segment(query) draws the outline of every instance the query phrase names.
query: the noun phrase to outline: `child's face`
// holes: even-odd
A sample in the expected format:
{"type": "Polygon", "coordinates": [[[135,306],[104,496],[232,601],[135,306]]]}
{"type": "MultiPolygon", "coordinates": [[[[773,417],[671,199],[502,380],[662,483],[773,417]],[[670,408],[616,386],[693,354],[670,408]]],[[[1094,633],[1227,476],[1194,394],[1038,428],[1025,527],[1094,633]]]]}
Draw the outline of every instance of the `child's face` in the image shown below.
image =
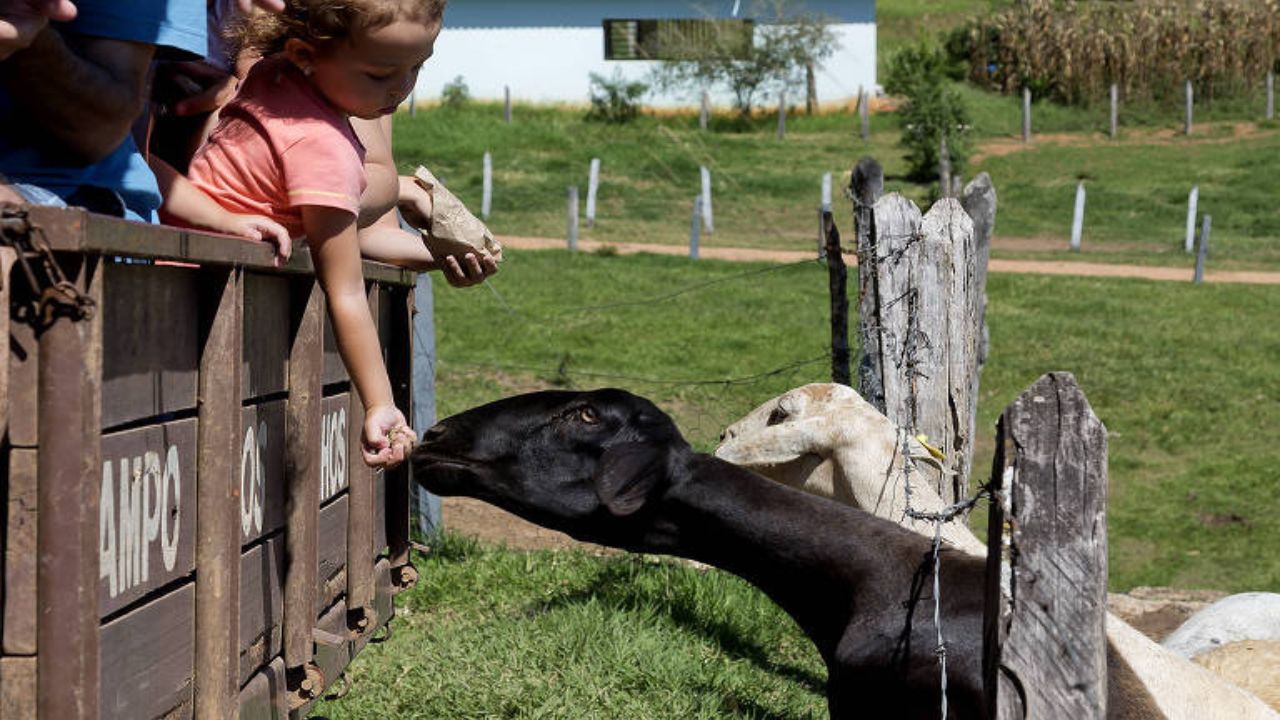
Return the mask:
{"type": "Polygon", "coordinates": [[[311,67],[311,79],[328,100],[341,111],[358,118],[371,119],[392,113],[413,89],[421,65],[431,56],[441,24],[437,22],[427,26],[415,21],[397,20],[385,26],[355,34],[346,41],[337,42],[316,52],[311,67]]]}

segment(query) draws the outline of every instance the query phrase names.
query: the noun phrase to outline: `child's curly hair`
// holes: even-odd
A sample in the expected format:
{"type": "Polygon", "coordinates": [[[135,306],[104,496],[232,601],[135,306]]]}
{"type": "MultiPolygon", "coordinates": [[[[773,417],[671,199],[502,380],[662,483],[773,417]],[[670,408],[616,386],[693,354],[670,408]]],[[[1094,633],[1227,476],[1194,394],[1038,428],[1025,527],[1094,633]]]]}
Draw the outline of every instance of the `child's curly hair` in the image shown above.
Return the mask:
{"type": "Polygon", "coordinates": [[[286,41],[291,38],[298,38],[317,45],[346,39],[358,31],[380,28],[399,19],[433,24],[441,20],[447,0],[286,0],[284,12],[276,13],[256,10],[238,18],[225,30],[236,56],[248,51],[266,56],[283,50],[286,41]]]}

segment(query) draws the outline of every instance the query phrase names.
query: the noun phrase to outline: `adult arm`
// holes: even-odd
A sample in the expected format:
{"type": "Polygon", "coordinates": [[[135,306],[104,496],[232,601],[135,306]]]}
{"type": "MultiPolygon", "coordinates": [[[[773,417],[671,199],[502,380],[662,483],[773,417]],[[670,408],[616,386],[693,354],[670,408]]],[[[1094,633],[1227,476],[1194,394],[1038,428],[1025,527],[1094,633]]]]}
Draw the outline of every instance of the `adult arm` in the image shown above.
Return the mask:
{"type": "Polygon", "coordinates": [[[86,164],[97,162],[116,149],[129,133],[132,124],[144,107],[147,73],[155,49],[153,45],[111,39],[72,35],[64,36],[55,29],[45,28],[27,48],[0,64],[0,77],[15,106],[23,108],[28,127],[39,129],[30,136],[42,139],[51,148],[61,150],[70,161],[86,164]]]}
{"type": "Polygon", "coordinates": [[[390,383],[381,355],[380,342],[369,308],[363,279],[356,225],[351,214],[336,208],[307,205],[302,207],[302,217],[318,280],[325,294],[339,352],[365,407],[366,419],[362,436],[362,450],[365,462],[372,466],[393,466],[402,462],[415,439],[402,414],[395,406],[390,383]]]}

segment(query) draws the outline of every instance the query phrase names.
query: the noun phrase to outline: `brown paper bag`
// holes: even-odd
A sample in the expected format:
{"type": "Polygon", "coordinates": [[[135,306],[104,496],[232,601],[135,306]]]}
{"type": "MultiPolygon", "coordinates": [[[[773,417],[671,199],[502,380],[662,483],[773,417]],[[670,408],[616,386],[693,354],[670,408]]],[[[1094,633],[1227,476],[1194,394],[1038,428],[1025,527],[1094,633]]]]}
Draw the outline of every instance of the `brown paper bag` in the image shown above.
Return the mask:
{"type": "Polygon", "coordinates": [[[420,165],[414,173],[415,182],[432,196],[433,204],[430,229],[421,231],[427,248],[436,256],[451,255],[461,257],[468,253],[487,253],[500,262],[502,258],[502,247],[484,223],[474,216],[461,201],[439,182],[431,172],[420,165]]]}

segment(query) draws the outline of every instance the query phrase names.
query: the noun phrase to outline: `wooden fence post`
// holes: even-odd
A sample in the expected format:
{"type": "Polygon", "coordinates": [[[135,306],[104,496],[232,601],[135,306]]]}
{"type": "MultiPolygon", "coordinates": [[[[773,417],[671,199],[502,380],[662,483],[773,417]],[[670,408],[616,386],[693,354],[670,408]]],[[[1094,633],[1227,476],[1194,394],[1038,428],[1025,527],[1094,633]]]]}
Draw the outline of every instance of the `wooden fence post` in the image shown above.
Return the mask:
{"type": "Polygon", "coordinates": [[[568,249],[571,251],[577,251],[578,231],[578,219],[579,211],[578,186],[570,186],[567,191],[568,195],[567,210],[567,223],[568,249]]]}
{"type": "Polygon", "coordinates": [[[1202,224],[1193,281],[1198,284],[1203,282],[1209,244],[1212,218],[1210,215],[1205,215],[1202,220],[1202,224]]]}
{"type": "Polygon", "coordinates": [[[785,138],[786,132],[786,97],[785,93],[780,93],[778,100],[777,123],[777,138],[781,139],[785,138]]]}
{"type": "Polygon", "coordinates": [[[1029,143],[1031,139],[1032,126],[1031,107],[1032,96],[1029,88],[1024,87],[1022,97],[1023,101],[1022,106],[1022,138],[1024,143],[1029,143]]]}
{"type": "MultiPolygon", "coordinates": [[[[997,208],[997,196],[989,175],[983,171],[964,188],[961,198],[962,206],[973,222],[974,230],[975,278],[973,292],[977,300],[977,322],[978,332],[976,361],[978,366],[972,376],[973,384],[969,397],[970,407],[964,410],[970,422],[968,437],[976,437],[976,409],[979,392],[981,370],[988,356],[989,348],[989,333],[985,315],[987,303],[987,296],[985,291],[991,244],[997,208]]],[[[964,476],[970,477],[972,455],[965,455],[964,476]]]]}
{"type": "Polygon", "coordinates": [[[869,96],[865,89],[860,88],[859,93],[860,138],[864,140],[868,139],[870,132],[869,107],[869,96]]]}
{"type": "Polygon", "coordinates": [[[1189,195],[1184,248],[1186,253],[1191,253],[1194,247],[1195,229],[1195,223],[1197,215],[1198,195],[1198,185],[1194,185],[1189,195]]]}
{"type": "Polygon", "coordinates": [[[990,486],[994,496],[989,517],[983,671],[989,717],[1003,720],[1017,718],[1075,718],[1097,720],[1105,717],[1107,692],[1105,623],[1107,576],[1106,498],[1107,494],[1106,432],[1070,373],[1058,372],[1044,375],[1005,410],[997,425],[996,449],[990,486]],[[1002,592],[1003,565],[1008,564],[1011,594],[1002,592]]]}
{"type": "Polygon", "coordinates": [[[1110,87],[1110,137],[1113,139],[1117,137],[1118,131],[1118,106],[1119,102],[1118,95],[1118,84],[1112,83],[1110,87]]]}
{"type": "Polygon", "coordinates": [[[411,118],[416,116],[416,87],[410,94],[408,101],[409,103],[409,114],[411,118]]]}
{"type": "Polygon", "coordinates": [[[885,411],[884,387],[880,372],[880,337],[876,327],[879,309],[876,282],[877,251],[873,209],[883,192],[883,171],[881,165],[872,157],[863,157],[852,170],[850,192],[853,199],[859,281],[859,329],[860,351],[857,389],[864,398],[881,412],[885,411]]]}
{"type": "Polygon", "coordinates": [[[504,122],[509,125],[512,121],[512,115],[511,94],[509,85],[504,85],[504,122]]]}
{"type": "Polygon", "coordinates": [[[945,198],[953,195],[952,188],[950,156],[946,137],[944,133],[940,138],[938,167],[939,173],[939,197],[945,198]]]}
{"type": "Polygon", "coordinates": [[[699,128],[704,131],[708,128],[710,112],[710,103],[709,92],[704,90],[701,96],[701,103],[699,119],[699,128]]]}
{"type": "Polygon", "coordinates": [[[491,214],[492,195],[492,161],[491,152],[485,151],[483,158],[482,193],[481,218],[487,220],[491,214]]]}
{"type": "Polygon", "coordinates": [[[940,478],[938,492],[949,504],[967,495],[967,478],[961,471],[970,464],[974,445],[970,431],[971,420],[959,414],[974,405],[971,397],[977,366],[979,299],[975,292],[976,264],[973,222],[954,198],[938,201],[923,218],[915,205],[896,193],[883,197],[874,207],[877,318],[870,325],[879,336],[878,368],[883,384],[886,415],[900,426],[928,436],[930,443],[946,450],[946,468],[955,473],[950,481],[940,478]]]}
{"type": "Polygon", "coordinates": [[[705,230],[709,233],[714,233],[714,217],[712,201],[712,181],[710,172],[707,167],[703,166],[700,169],[701,193],[701,219],[705,230]]]}
{"type": "Polygon", "coordinates": [[[691,225],[689,246],[690,248],[689,252],[692,259],[698,259],[698,252],[700,232],[700,227],[704,216],[702,204],[702,196],[700,195],[694,197],[691,221],[691,225]]]}
{"type": "Polygon", "coordinates": [[[820,206],[823,212],[830,212],[832,208],[832,174],[829,172],[823,174],[821,182],[821,199],[820,206]]]}
{"type": "Polygon", "coordinates": [[[818,103],[814,62],[810,60],[805,63],[806,85],[806,114],[811,116],[815,114],[817,110],[818,103]]]}
{"type": "Polygon", "coordinates": [[[1266,80],[1266,109],[1265,118],[1269,121],[1274,120],[1275,116],[1275,75],[1274,71],[1269,71],[1266,80]]]}
{"type": "Polygon", "coordinates": [[[1086,198],[1086,192],[1083,180],[1082,181],[1078,183],[1076,194],[1070,243],[1072,250],[1079,251],[1081,247],[1086,198]]]}
{"type": "Polygon", "coordinates": [[[830,315],[832,358],[832,382],[851,387],[850,362],[850,352],[848,338],[848,315],[847,270],[843,258],[839,233],[834,223],[832,212],[822,212],[822,220],[825,254],[829,277],[829,292],[831,307],[830,315]]]}
{"type": "Polygon", "coordinates": [[[592,158],[589,165],[589,179],[586,206],[586,216],[587,224],[589,228],[594,226],[596,211],[600,169],[600,158],[592,158]]]}
{"type": "Polygon", "coordinates": [[[1185,135],[1190,136],[1193,131],[1194,93],[1192,81],[1188,79],[1185,84],[1185,135]]]}

